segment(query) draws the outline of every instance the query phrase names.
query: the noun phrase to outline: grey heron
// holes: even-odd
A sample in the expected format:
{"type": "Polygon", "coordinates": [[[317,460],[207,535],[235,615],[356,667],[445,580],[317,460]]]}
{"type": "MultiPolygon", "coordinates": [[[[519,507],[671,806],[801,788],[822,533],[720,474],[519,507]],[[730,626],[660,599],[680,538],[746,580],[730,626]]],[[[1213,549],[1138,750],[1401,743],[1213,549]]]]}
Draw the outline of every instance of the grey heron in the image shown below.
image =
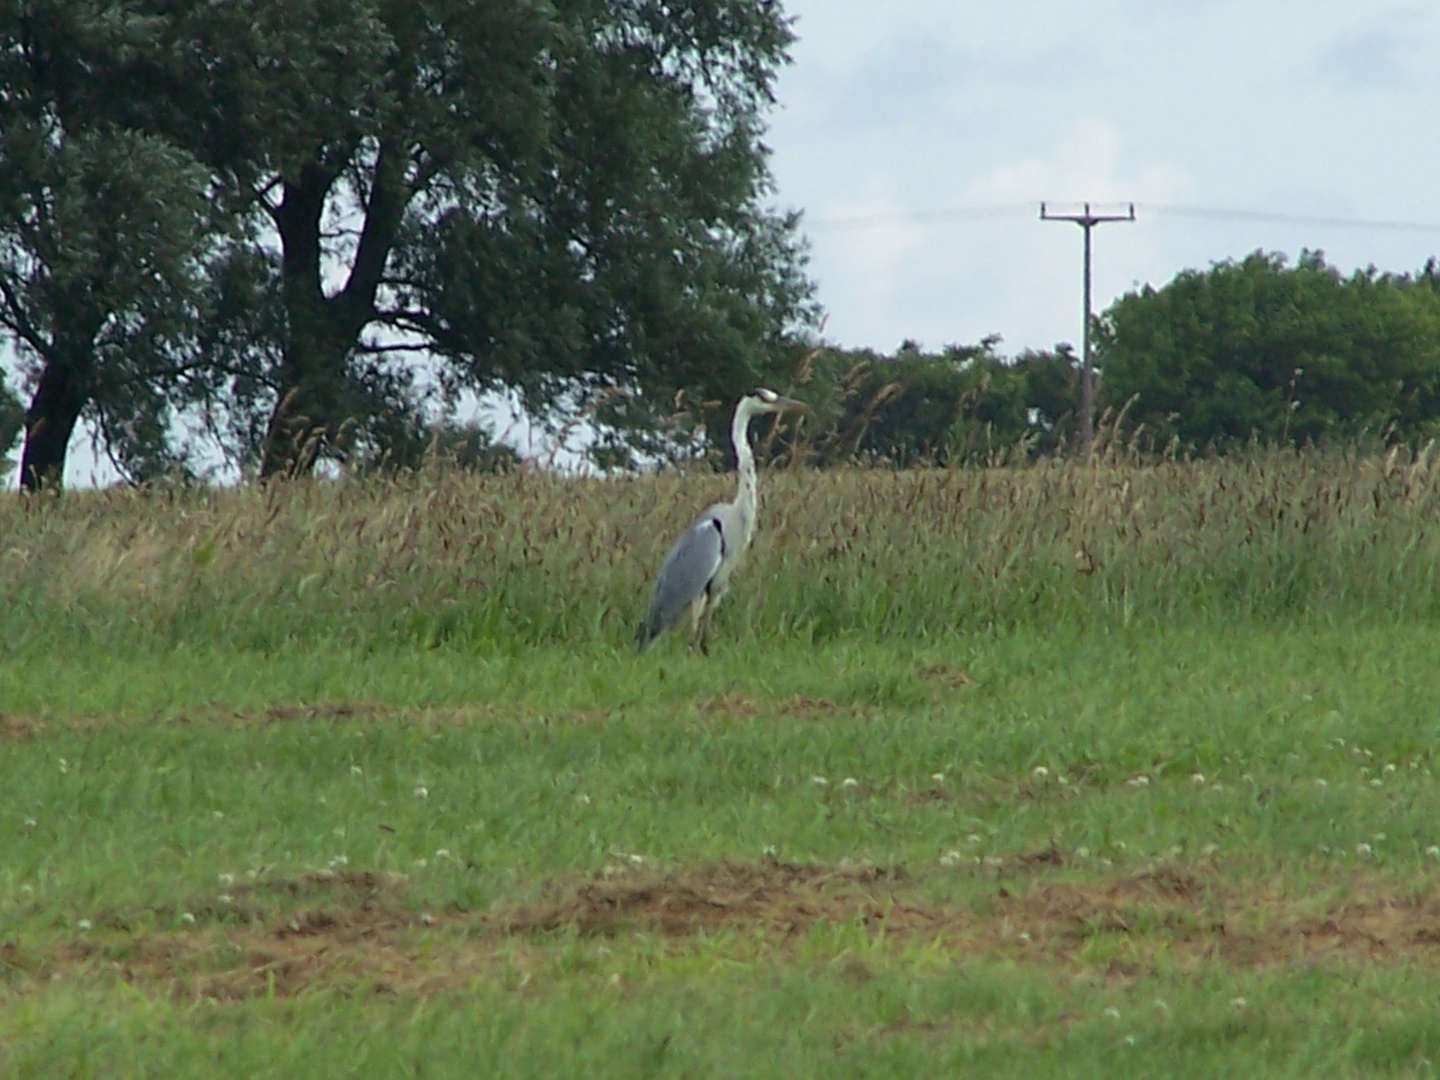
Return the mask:
{"type": "Polygon", "coordinates": [[[708,654],[709,618],[726,587],[731,574],[751,542],[756,524],[757,476],[748,430],[751,419],[756,415],[806,407],[802,403],[761,387],[743,397],[737,405],[732,422],[731,435],[738,464],[739,488],[734,502],[713,504],[702,513],[671,548],[656,579],[649,614],[637,636],[641,652],[661,634],[679,623],[688,612],[692,637],[698,629],[700,649],[708,654]]]}

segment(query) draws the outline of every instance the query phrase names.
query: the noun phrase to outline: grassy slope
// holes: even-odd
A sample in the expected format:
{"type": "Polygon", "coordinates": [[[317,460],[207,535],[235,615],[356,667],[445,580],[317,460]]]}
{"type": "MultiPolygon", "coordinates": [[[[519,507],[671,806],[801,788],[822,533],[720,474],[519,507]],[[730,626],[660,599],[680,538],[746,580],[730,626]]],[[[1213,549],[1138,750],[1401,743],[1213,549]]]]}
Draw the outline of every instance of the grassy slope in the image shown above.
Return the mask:
{"type": "MultiPolygon", "coordinates": [[[[8,520],[0,567],[10,597],[0,687],[0,1064],[18,1075],[384,1075],[423,1061],[433,1075],[497,1071],[520,1075],[1097,1075],[1359,1075],[1414,1070],[1437,1049],[1433,844],[1440,844],[1435,719],[1439,712],[1427,472],[1407,492],[1377,468],[1346,477],[1307,466],[1303,477],[1202,475],[1201,489],[1241,492],[1198,525],[1187,484],[1136,495],[1153,474],[1106,479],[1128,501],[1107,518],[1091,488],[1066,472],[1019,500],[955,484],[974,515],[941,529],[942,484],[912,546],[887,536],[901,507],[864,507],[869,476],[816,500],[807,528],[782,514],[741,582],[708,662],[669,645],[640,660],[618,647],[633,613],[618,609],[660,542],[560,587],[559,569],[585,562],[558,522],[579,516],[568,489],[546,489],[482,551],[445,561],[456,514],[505,492],[437,485],[377,494],[300,491],[265,520],[244,503],[169,506],[122,497],[8,520]],[[1255,509],[1255,489],[1279,491],[1272,515],[1329,487],[1321,540],[1255,509]],[[464,568],[509,583],[504,605],[454,592],[464,568]],[[848,519],[852,546],[807,562],[807,540],[848,519]],[[335,539],[363,518],[386,523],[361,549],[335,539]],[[952,577],[985,617],[933,595],[952,577]],[[284,535],[336,543],[324,561],[303,544],[276,550],[284,535]],[[363,589],[367,573],[375,590],[413,605],[397,618],[363,589]],[[1191,562],[1173,555],[1183,522],[1192,528],[1191,562]],[[432,517],[406,519],[404,506],[429,499],[432,517]],[[892,582],[884,611],[866,585],[892,582]],[[996,538],[1031,521],[1021,543],[996,538]]],[[[603,510],[620,533],[679,498],[640,489],[603,510]]]]}

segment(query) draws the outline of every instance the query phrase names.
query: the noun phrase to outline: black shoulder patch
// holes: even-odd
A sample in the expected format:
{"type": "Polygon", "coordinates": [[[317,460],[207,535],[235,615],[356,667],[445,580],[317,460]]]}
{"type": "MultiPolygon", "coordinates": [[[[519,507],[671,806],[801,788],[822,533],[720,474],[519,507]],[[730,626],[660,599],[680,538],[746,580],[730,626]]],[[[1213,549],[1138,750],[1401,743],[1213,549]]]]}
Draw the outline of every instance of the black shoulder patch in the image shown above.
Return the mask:
{"type": "Polygon", "coordinates": [[[721,554],[723,559],[727,547],[725,534],[721,520],[717,517],[713,517],[709,519],[709,524],[712,525],[720,538],[721,544],[721,554]]]}

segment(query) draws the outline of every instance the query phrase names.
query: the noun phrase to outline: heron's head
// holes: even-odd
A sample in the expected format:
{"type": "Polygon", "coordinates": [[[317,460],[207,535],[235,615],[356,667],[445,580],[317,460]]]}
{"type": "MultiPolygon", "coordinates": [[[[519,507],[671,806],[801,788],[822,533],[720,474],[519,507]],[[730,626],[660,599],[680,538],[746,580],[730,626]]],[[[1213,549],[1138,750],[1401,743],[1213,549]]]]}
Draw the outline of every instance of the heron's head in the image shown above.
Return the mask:
{"type": "Polygon", "coordinates": [[[768,388],[756,388],[742,400],[742,406],[748,406],[747,411],[754,413],[774,413],[792,410],[802,410],[806,408],[803,402],[780,395],[768,388]]]}

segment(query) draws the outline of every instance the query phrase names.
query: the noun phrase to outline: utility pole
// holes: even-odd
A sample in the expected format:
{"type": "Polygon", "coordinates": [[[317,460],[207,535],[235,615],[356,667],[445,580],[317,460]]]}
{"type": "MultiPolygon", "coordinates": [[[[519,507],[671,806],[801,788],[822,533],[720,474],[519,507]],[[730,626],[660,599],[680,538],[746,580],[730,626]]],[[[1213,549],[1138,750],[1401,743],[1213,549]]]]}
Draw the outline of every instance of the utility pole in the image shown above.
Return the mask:
{"type": "Polygon", "coordinates": [[[1079,214],[1051,214],[1045,202],[1040,203],[1040,219],[1044,221],[1067,221],[1079,225],[1084,233],[1083,296],[1084,318],[1082,326],[1081,428],[1082,452],[1088,455],[1094,436],[1094,385],[1091,343],[1092,299],[1092,248],[1091,231],[1096,225],[1109,222],[1132,222],[1136,220],[1134,203],[1129,203],[1126,214],[1101,214],[1092,212],[1092,203],[1083,203],[1083,212],[1079,214]]]}

